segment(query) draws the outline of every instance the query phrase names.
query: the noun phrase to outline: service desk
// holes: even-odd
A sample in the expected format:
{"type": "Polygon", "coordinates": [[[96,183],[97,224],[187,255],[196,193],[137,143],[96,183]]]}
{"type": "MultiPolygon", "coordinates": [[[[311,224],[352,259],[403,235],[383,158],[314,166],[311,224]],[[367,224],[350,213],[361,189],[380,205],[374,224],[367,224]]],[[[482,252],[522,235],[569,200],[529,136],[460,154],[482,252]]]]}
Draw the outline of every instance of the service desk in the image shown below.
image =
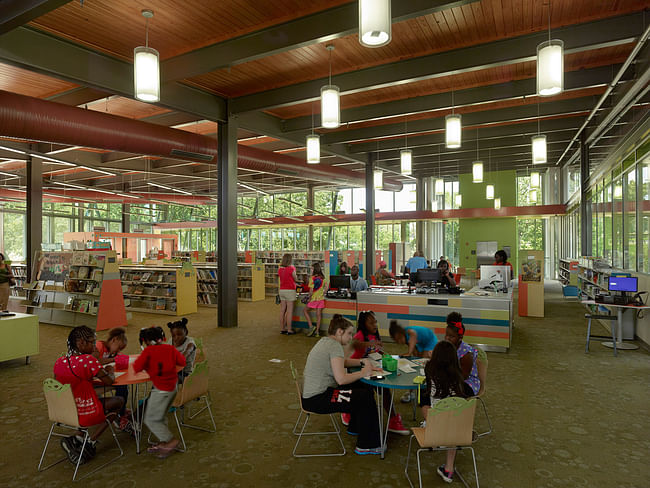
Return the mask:
{"type": "MultiPolygon", "coordinates": [[[[513,293],[512,288],[506,293],[481,290],[476,287],[460,295],[408,293],[407,288],[397,287],[374,288],[370,291],[358,292],[357,299],[327,299],[321,326],[321,335],[325,332],[333,314],[341,314],[356,324],[356,318],[359,311],[373,311],[378,321],[380,334],[384,340],[390,341],[388,329],[391,320],[395,319],[403,326],[421,326],[432,328],[439,340],[445,337],[446,317],[452,310],[463,314],[463,322],[466,327],[466,343],[483,345],[484,350],[504,352],[511,346],[513,293]]],[[[298,299],[294,307],[293,328],[307,328],[303,312],[305,305],[298,299]]],[[[312,322],[315,323],[315,312],[312,312],[312,322]]]]}
{"type": "Polygon", "coordinates": [[[38,317],[34,315],[17,313],[13,316],[0,318],[0,332],[4,338],[0,343],[0,361],[5,361],[22,357],[26,358],[26,364],[29,364],[31,356],[39,353],[39,324],[38,317]]]}

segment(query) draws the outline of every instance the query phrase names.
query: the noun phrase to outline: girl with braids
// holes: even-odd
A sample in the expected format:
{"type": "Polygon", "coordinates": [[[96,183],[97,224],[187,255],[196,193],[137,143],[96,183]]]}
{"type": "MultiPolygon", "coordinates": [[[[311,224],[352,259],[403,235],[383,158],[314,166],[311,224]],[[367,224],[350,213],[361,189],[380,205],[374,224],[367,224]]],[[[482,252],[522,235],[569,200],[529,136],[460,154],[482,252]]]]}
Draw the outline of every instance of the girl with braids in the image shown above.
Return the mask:
{"type": "Polygon", "coordinates": [[[177,367],[183,367],[187,364],[185,358],[173,345],[165,344],[164,330],[160,327],[153,327],[142,330],[140,334],[141,340],[146,346],[142,352],[133,364],[134,372],[138,372],[144,370],[148,373],[153,384],[151,391],[146,403],[144,422],[151,432],[158,438],[159,442],[148,449],[148,452],[156,454],[160,458],[165,458],[172,454],[179,442],[173,435],[167,426],[166,418],[168,410],[176,395],[177,381],[177,367]]]}
{"type": "Polygon", "coordinates": [[[61,444],[69,459],[75,465],[81,455],[83,463],[94,457],[96,440],[106,428],[105,418],[110,415],[114,416],[123,408],[124,398],[117,396],[99,399],[96,394],[92,383],[93,378],[99,379],[106,385],[110,385],[115,381],[112,376],[113,368],[109,366],[102,368],[99,362],[92,354],[95,348],[96,333],[87,326],[74,327],[68,337],[67,345],[68,350],[67,354],[56,361],[54,367],[55,379],[63,384],[70,384],[77,408],[79,424],[84,427],[98,425],[82,453],[83,437],[78,433],[72,436],[62,438],[61,444]]]}
{"type": "MultiPolygon", "coordinates": [[[[383,353],[383,344],[378,329],[377,321],[373,311],[363,311],[359,313],[357,321],[357,331],[350,344],[350,347],[353,351],[349,358],[352,359],[361,359],[367,357],[372,353],[383,353]]],[[[384,409],[390,414],[388,427],[388,431],[394,433],[404,435],[409,435],[410,431],[403,426],[401,415],[396,412],[394,408],[391,410],[392,396],[390,390],[386,390],[383,396],[384,409]]],[[[350,420],[351,415],[347,413],[342,413],[341,418],[344,425],[348,425],[350,420]]]]}
{"type": "MultiPolygon", "coordinates": [[[[440,341],[433,350],[431,358],[426,364],[425,369],[427,392],[422,398],[421,403],[424,417],[426,420],[429,409],[439,401],[445,398],[453,396],[466,397],[463,377],[454,345],[446,341],[440,341]]],[[[451,483],[453,479],[456,449],[448,449],[447,454],[446,464],[439,466],[437,472],[445,482],[451,483]]]]}
{"type": "Polygon", "coordinates": [[[461,370],[463,375],[465,392],[465,396],[473,396],[477,394],[480,388],[480,380],[478,376],[477,358],[478,352],[475,348],[462,341],[465,333],[465,328],[462,323],[462,315],[457,312],[451,312],[447,317],[447,324],[445,340],[453,344],[456,348],[461,370]]]}
{"type": "Polygon", "coordinates": [[[171,337],[168,343],[173,345],[185,358],[186,362],[186,366],[182,370],[178,372],[178,383],[181,384],[186,377],[190,375],[193,369],[196,355],[196,344],[193,338],[189,336],[187,327],[188,319],[184,317],[180,320],[175,322],[169,322],[166,326],[170,329],[171,337]]]}

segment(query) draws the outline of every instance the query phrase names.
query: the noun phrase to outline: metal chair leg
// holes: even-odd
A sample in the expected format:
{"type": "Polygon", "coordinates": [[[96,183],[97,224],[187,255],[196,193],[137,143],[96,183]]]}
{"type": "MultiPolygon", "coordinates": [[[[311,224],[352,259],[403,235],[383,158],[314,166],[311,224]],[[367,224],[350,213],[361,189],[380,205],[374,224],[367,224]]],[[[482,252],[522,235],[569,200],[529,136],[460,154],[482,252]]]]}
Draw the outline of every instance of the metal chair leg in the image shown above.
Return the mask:
{"type": "MultiPolygon", "coordinates": [[[[311,415],[310,413],[301,411],[298,420],[301,418],[303,413],[305,413],[305,420],[299,433],[295,433],[295,426],[293,433],[298,436],[298,438],[293,450],[292,455],[295,457],[321,457],[342,456],[346,454],[346,450],[340,435],[340,430],[333,413],[329,415],[335,430],[326,432],[304,432],[311,415]],[[342,448],[342,452],[333,453],[311,454],[296,454],[298,446],[303,436],[314,435],[327,435],[330,434],[336,435],[342,448]]],[[[297,428],[298,423],[296,425],[297,428]]]]}
{"type": "Polygon", "coordinates": [[[41,469],[42,463],[43,465],[44,458],[52,436],[62,436],[54,432],[54,427],[57,425],[54,422],[52,425],[43,450],[37,470],[40,471],[44,471],[52,467],[57,464],[58,464],[67,459],[67,456],[65,456],[51,464],[41,469]]]}
{"type": "Polygon", "coordinates": [[[404,472],[408,482],[409,482],[410,487],[413,488],[413,484],[409,476],[408,471],[410,456],[412,444],[412,442],[415,437],[415,435],[411,435],[409,442],[409,445],[407,455],[406,463],[404,472]]]}
{"type": "Polygon", "coordinates": [[[588,320],[587,336],[586,339],[585,353],[588,353],[589,351],[589,347],[591,331],[591,326],[592,320],[590,317],[588,320]]]}
{"type": "Polygon", "coordinates": [[[484,413],[488,423],[488,428],[490,429],[486,431],[479,434],[477,434],[477,438],[479,438],[489,434],[492,433],[492,426],[491,421],[488,414],[486,405],[482,398],[477,396],[476,398],[479,400],[483,408],[484,413]]]}

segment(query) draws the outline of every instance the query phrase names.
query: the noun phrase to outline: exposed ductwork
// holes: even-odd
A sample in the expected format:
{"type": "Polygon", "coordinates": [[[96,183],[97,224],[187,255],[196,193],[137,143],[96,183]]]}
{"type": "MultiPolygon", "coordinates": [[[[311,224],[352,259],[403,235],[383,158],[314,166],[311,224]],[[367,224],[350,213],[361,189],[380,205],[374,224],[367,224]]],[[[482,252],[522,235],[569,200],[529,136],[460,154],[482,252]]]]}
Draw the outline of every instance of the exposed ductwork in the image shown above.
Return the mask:
{"type": "MultiPolygon", "coordinates": [[[[0,136],[11,137],[35,141],[181,159],[216,164],[218,145],[216,139],[176,129],[89,110],[16,94],[0,90],[0,136]]],[[[361,187],[365,186],[364,174],[337,167],[321,165],[309,165],[303,161],[289,156],[238,144],[238,165],[242,168],[318,180],[330,183],[347,184],[361,187]]],[[[398,192],[403,187],[400,181],[384,180],[384,189],[398,192]]]]}

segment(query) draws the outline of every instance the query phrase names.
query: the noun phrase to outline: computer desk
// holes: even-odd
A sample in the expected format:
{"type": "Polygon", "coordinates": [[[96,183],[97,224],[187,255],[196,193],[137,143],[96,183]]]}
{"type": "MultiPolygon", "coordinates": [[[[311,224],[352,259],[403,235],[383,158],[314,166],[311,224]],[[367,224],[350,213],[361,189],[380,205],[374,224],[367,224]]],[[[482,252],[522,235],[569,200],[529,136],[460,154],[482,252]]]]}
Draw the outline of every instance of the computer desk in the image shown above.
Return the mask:
{"type": "MultiPolygon", "coordinates": [[[[630,309],[643,310],[650,309],[650,305],[636,305],[630,304],[626,305],[614,304],[606,304],[598,302],[594,300],[587,300],[585,301],[581,301],[582,304],[587,305],[597,305],[616,308],[617,314],[617,323],[616,346],[617,350],[635,350],[640,347],[637,345],[623,342],[623,315],[624,309],[630,309]]],[[[606,341],[601,343],[606,347],[612,348],[614,347],[612,341],[606,341]]]]}

